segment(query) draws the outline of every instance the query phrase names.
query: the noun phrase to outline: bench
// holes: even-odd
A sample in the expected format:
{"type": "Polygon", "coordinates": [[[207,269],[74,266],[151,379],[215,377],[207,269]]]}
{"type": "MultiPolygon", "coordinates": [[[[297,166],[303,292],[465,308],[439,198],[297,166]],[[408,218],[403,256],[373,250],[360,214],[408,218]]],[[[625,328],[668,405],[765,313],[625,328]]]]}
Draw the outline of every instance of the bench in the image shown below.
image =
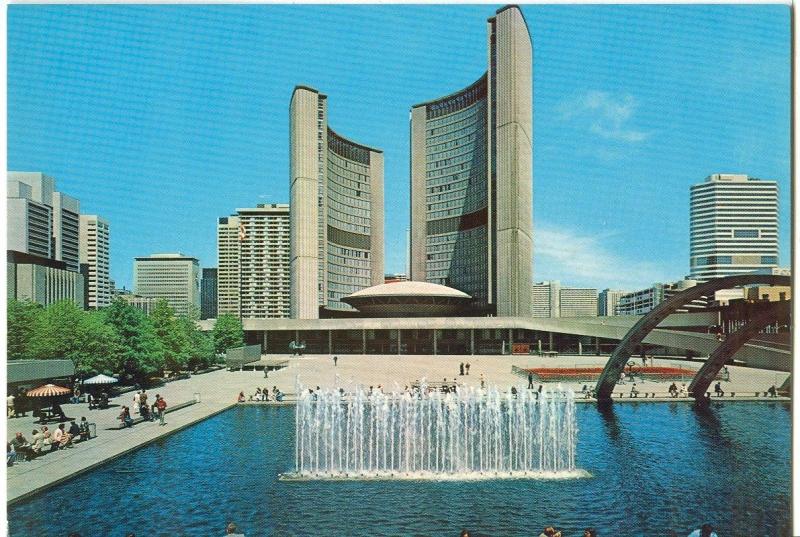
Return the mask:
{"type": "MultiPolygon", "coordinates": [[[[193,399],[188,401],[171,406],[167,407],[164,412],[166,414],[185,408],[194,404],[198,401],[193,399]]],[[[121,423],[108,428],[107,430],[121,430],[130,426],[121,423]]],[[[133,418],[130,427],[136,425],[146,421],[143,417],[140,416],[136,418],[133,418]]]]}

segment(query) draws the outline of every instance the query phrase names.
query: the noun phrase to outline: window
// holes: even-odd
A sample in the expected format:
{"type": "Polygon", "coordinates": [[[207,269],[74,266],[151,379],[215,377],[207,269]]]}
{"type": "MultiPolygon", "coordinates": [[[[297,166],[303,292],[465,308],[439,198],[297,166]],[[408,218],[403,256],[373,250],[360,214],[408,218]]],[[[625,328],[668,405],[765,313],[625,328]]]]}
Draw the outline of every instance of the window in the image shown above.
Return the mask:
{"type": "Polygon", "coordinates": [[[775,256],[761,256],[761,264],[777,264],[777,257],[775,256]]]}
{"type": "Polygon", "coordinates": [[[759,238],[759,231],[751,229],[738,229],[734,231],[734,238],[759,238]]]}

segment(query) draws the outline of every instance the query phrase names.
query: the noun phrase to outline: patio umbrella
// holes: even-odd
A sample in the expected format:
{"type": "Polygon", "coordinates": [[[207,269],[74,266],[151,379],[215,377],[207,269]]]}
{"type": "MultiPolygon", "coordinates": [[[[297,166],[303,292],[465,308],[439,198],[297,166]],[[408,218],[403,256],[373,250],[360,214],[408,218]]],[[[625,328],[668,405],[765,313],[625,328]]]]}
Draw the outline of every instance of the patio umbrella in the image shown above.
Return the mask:
{"type": "Polygon", "coordinates": [[[118,379],[113,377],[102,374],[99,374],[95,376],[88,379],[83,382],[84,385],[98,385],[113,384],[118,382],[118,379]]]}
{"type": "Polygon", "coordinates": [[[30,397],[52,397],[70,394],[73,390],[52,384],[47,384],[28,391],[26,395],[30,397]]]}

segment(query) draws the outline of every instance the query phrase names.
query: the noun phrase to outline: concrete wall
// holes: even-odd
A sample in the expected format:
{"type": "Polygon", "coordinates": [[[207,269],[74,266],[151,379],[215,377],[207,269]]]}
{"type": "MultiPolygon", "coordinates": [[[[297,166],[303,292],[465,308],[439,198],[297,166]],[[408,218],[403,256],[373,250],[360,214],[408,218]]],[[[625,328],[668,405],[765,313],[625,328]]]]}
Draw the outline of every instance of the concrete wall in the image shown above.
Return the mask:
{"type": "Polygon", "coordinates": [[[529,315],[531,311],[532,259],[532,116],[533,111],[532,90],[532,45],[527,26],[520,10],[514,6],[499,12],[495,19],[497,69],[496,80],[489,85],[496,101],[496,116],[494,120],[496,131],[496,210],[497,228],[495,237],[497,254],[496,280],[497,316],[529,315]]]}
{"type": "Polygon", "coordinates": [[[370,151],[370,156],[371,222],[370,256],[371,260],[371,286],[384,284],[385,252],[384,221],[384,156],[382,152],[370,151]]]}
{"type": "Polygon", "coordinates": [[[410,130],[410,175],[410,257],[409,264],[410,271],[409,278],[414,281],[426,281],[426,147],[425,143],[426,133],[426,106],[422,105],[411,109],[410,130]]]}
{"type": "Polygon", "coordinates": [[[296,87],[292,97],[290,107],[290,231],[291,317],[301,319],[318,319],[318,276],[319,266],[318,255],[319,231],[318,206],[318,176],[319,170],[317,138],[318,129],[317,118],[319,93],[308,88],[296,87]]]}

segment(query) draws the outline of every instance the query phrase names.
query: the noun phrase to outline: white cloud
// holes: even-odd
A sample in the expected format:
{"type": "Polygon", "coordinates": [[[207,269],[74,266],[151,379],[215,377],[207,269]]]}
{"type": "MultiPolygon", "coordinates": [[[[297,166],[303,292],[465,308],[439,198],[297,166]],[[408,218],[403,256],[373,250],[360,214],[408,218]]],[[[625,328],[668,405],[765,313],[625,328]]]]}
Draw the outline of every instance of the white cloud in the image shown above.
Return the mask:
{"type": "Polygon", "coordinates": [[[635,128],[630,125],[639,103],[632,95],[614,96],[607,92],[592,90],[574,98],[562,101],[557,109],[562,120],[574,120],[585,126],[591,132],[605,139],[629,143],[637,143],[645,140],[652,134],[635,128]]]}
{"type": "Polygon", "coordinates": [[[683,275],[667,274],[667,270],[654,263],[637,259],[628,259],[613,252],[604,245],[613,234],[583,235],[570,230],[538,227],[534,232],[534,274],[537,281],[554,279],[561,280],[563,284],[596,287],[600,290],[607,288],[634,290],[646,287],[655,282],[679,280],[683,275]]]}

